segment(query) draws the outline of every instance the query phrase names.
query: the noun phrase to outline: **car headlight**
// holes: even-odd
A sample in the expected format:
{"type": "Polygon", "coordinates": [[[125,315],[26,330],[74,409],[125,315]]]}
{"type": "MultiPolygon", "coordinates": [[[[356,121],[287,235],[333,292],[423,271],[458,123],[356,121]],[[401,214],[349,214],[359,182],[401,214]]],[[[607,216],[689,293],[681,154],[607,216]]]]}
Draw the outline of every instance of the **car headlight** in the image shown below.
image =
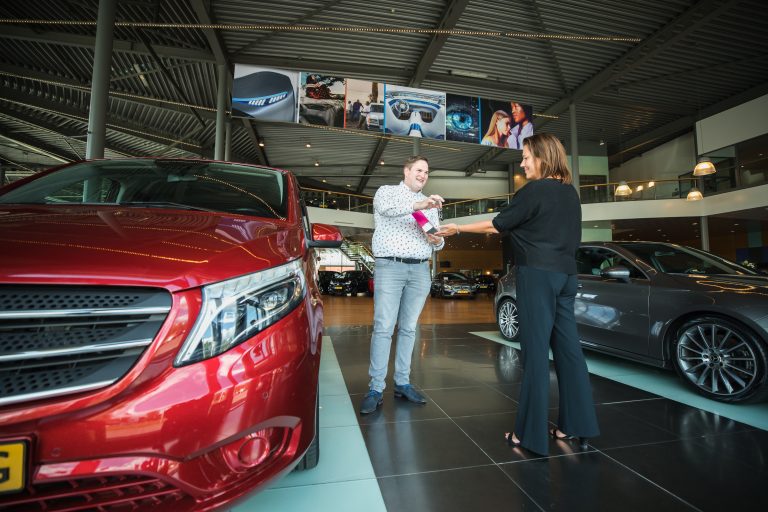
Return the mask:
{"type": "Polygon", "coordinates": [[[306,280],[301,268],[301,260],[294,260],[288,264],[206,286],[202,290],[202,305],[200,314],[191,332],[181,348],[174,364],[180,366],[196,362],[216,356],[245,341],[285,316],[301,302],[306,292],[306,280]]]}

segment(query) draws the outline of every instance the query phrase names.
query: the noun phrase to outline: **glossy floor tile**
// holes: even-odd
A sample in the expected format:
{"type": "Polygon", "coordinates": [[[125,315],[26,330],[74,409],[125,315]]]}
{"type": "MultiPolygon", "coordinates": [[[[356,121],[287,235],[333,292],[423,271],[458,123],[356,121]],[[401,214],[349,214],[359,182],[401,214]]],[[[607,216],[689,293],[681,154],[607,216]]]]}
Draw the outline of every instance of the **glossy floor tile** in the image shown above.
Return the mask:
{"type": "MultiPolygon", "coordinates": [[[[384,405],[371,415],[356,416],[387,510],[437,510],[444,512],[473,510],[678,511],[766,510],[767,504],[768,431],[758,428],[766,404],[739,406],[719,404],[690,395],[672,373],[587,353],[590,378],[602,434],[582,449],[575,442],[550,439],[550,455],[546,458],[506,444],[502,435],[514,425],[518,394],[523,372],[517,348],[503,341],[492,324],[419,326],[410,381],[430,400],[424,407],[392,399],[391,364],[384,405]]],[[[366,390],[370,328],[345,326],[329,330],[352,404],[356,409],[366,390]]],[[[556,423],[558,410],[557,378],[552,370],[549,393],[550,423],[556,423]]]]}
{"type": "MultiPolygon", "coordinates": [[[[368,386],[370,325],[327,327],[320,373],[321,464],[314,470],[290,474],[234,509],[238,512],[269,510],[292,511],[419,511],[462,512],[472,510],[566,511],[765,511],[768,503],[768,404],[737,406],[711,402],[686,391],[671,373],[586,352],[601,434],[583,449],[574,442],[550,439],[548,458],[508,445],[502,436],[514,426],[522,371],[517,347],[502,340],[492,324],[420,325],[410,381],[430,400],[427,405],[416,405],[392,396],[392,360],[382,407],[367,416],[356,412],[368,386]]],[[[550,371],[549,418],[553,425],[558,419],[557,375],[550,371]]]]}

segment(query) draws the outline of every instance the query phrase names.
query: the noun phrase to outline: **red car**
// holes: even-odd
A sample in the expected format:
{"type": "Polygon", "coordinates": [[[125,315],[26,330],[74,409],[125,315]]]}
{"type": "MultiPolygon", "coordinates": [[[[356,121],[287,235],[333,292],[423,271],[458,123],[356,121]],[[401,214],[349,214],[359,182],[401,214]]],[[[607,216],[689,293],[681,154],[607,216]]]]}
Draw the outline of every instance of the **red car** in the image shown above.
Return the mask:
{"type": "Polygon", "coordinates": [[[313,247],[339,247],[342,236],[336,227],[309,224],[296,181],[289,172],[258,166],[194,160],[132,159],[81,162],[43,172],[0,189],[0,474],[0,510],[174,510],[208,510],[227,505],[292,469],[313,467],[318,461],[318,378],[323,318],[313,247]]]}

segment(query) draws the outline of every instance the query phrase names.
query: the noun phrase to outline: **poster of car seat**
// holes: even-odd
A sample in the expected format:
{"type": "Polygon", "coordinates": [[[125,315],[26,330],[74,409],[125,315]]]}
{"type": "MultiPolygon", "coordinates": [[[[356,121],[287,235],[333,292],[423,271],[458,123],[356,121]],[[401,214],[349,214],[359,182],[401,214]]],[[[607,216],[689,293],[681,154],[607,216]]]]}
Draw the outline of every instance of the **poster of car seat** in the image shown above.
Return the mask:
{"type": "Polygon", "coordinates": [[[375,82],[352,79],[347,79],[346,88],[346,108],[345,127],[379,131],[383,129],[383,104],[384,84],[375,82]]]}
{"type": "Polygon", "coordinates": [[[523,140],[534,134],[534,126],[532,120],[532,106],[522,104],[513,100],[505,101],[497,100],[481,99],[481,114],[480,118],[482,137],[480,144],[485,145],[515,149],[522,149],[523,140]]]}
{"type": "Polygon", "coordinates": [[[410,136],[444,140],[446,129],[446,93],[385,84],[384,105],[384,132],[396,135],[410,136]]]}
{"type": "Polygon", "coordinates": [[[477,143],[480,141],[480,117],[479,98],[450,94],[446,94],[446,139],[450,141],[477,143]]]}
{"type": "Polygon", "coordinates": [[[272,121],[296,122],[297,116],[297,108],[296,93],[298,81],[298,72],[294,72],[239,64],[235,64],[234,77],[232,88],[232,115],[238,117],[246,117],[272,121]]]}
{"type": "Polygon", "coordinates": [[[325,75],[317,73],[301,72],[299,83],[299,103],[298,122],[302,124],[310,124],[340,127],[344,126],[344,103],[346,91],[345,79],[340,77],[325,75]]]}

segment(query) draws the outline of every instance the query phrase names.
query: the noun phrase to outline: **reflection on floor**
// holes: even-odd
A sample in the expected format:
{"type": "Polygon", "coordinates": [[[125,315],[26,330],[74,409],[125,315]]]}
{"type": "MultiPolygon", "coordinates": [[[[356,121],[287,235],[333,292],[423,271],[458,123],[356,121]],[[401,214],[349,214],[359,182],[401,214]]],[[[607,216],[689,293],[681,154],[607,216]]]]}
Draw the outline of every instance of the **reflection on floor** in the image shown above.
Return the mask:
{"type": "MultiPolygon", "coordinates": [[[[526,450],[509,447],[501,437],[514,423],[522,371],[515,348],[493,340],[494,324],[421,324],[413,362],[412,381],[431,401],[424,407],[393,399],[390,379],[382,408],[368,417],[355,413],[367,386],[368,351],[371,329],[369,325],[335,325],[326,328],[339,369],[328,369],[327,343],[324,352],[324,404],[321,414],[322,431],[321,466],[297,480],[294,473],[235,510],[239,512],[257,510],[373,511],[385,509],[391,511],[545,510],[592,511],[767,510],[768,497],[768,431],[689,405],[643,390],[643,379],[635,377],[631,386],[594,374],[590,375],[602,433],[584,452],[573,443],[551,440],[550,457],[538,457],[526,450]],[[331,429],[339,429],[339,436],[326,435],[331,429]]],[[[621,380],[632,379],[623,362],[604,357],[589,365],[621,380]]],[[[557,418],[557,384],[553,372],[550,385],[550,420],[557,418]]],[[[753,407],[758,415],[768,409],[768,403],[753,407]]],[[[682,384],[671,378],[669,386],[679,389],[682,384]]]]}

